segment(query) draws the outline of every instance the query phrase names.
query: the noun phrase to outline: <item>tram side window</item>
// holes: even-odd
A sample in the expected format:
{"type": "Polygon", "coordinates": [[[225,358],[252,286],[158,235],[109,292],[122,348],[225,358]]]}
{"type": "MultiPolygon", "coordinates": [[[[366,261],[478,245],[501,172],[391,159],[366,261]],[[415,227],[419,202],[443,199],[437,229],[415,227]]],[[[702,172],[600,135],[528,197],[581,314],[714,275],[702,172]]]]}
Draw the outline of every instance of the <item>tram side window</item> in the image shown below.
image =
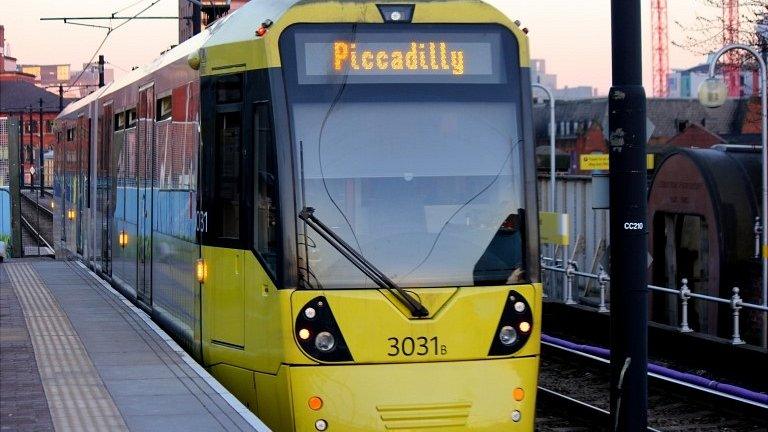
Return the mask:
{"type": "Polygon", "coordinates": [[[217,202],[216,210],[219,214],[218,221],[218,238],[239,239],[240,233],[240,177],[241,137],[242,128],[240,111],[216,113],[216,140],[215,195],[217,202]]]}
{"type": "Polygon", "coordinates": [[[254,219],[254,246],[274,275],[277,267],[278,239],[277,240],[278,216],[277,171],[275,143],[269,106],[269,102],[260,102],[254,105],[254,123],[255,181],[255,193],[256,213],[254,219]]]}

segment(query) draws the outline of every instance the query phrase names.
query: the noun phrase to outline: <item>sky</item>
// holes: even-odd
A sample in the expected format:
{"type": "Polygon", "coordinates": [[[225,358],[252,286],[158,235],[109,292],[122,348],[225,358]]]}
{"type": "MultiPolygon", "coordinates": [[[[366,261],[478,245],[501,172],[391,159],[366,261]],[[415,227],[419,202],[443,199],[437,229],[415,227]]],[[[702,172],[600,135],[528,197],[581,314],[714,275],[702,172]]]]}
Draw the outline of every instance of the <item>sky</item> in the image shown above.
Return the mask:
{"type": "MultiPolygon", "coordinates": [[[[532,57],[546,59],[548,73],[558,74],[558,87],[585,85],[596,87],[601,95],[607,94],[611,81],[610,38],[610,3],[606,0],[486,0],[515,20],[520,20],[529,30],[532,57]]],[[[0,24],[5,26],[6,39],[10,45],[10,55],[17,57],[20,64],[71,64],[74,71],[80,69],[82,64],[88,61],[105,35],[104,29],[75,26],[53,21],[40,21],[40,17],[87,16],[107,16],[135,3],[118,15],[133,15],[155,0],[27,0],[22,4],[8,0],[0,0],[0,24]]],[[[163,51],[178,42],[178,28],[175,20],[134,20],[111,34],[101,51],[118,77],[133,66],[149,63],[163,51]]],[[[693,24],[696,8],[708,13],[701,5],[701,0],[668,0],[669,41],[682,40],[685,33],[674,23],[693,24]]],[[[643,24],[644,82],[647,93],[651,94],[650,0],[641,0],[643,8],[643,24]]],[[[670,43],[670,68],[687,68],[703,62],[704,58],[676,47],[670,43]]],[[[178,0],[160,0],[143,16],[177,16],[178,0]]]]}

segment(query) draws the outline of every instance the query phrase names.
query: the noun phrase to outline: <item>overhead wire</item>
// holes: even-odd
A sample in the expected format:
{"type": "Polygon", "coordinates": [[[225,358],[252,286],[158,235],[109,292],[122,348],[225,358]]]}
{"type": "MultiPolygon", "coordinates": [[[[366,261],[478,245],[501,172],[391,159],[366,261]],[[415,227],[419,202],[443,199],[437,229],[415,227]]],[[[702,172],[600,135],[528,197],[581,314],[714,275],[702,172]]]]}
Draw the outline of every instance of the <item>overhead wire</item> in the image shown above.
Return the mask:
{"type": "MultiPolygon", "coordinates": [[[[109,37],[112,33],[120,28],[152,7],[156,4],[162,0],[154,0],[149,5],[142,9],[134,15],[128,18],[116,26],[108,28],[106,34],[88,61],[86,65],[92,65],[93,61],[107,41],[109,37]]],[[[73,83],[67,86],[66,90],[70,89],[76,85],[82,77],[88,68],[84,67],[83,69],[73,82],[73,83]]],[[[141,2],[137,2],[130,6],[132,6],[141,2]]]]}
{"type": "Polygon", "coordinates": [[[112,16],[114,16],[139,4],[148,1],[146,0],[139,0],[137,1],[132,3],[127,6],[112,13],[112,16]]]}

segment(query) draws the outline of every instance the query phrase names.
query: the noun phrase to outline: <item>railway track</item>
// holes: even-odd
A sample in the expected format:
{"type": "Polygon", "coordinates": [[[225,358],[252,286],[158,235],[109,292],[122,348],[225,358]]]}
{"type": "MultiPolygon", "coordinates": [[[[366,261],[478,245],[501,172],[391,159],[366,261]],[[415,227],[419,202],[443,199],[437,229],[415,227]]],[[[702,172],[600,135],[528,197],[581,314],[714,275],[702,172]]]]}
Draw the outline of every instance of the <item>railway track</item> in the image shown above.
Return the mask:
{"type": "MultiPolygon", "coordinates": [[[[608,360],[542,342],[542,351],[537,408],[537,430],[542,432],[572,430],[609,431],[609,388],[610,372],[608,360]]],[[[715,391],[694,386],[666,378],[649,375],[649,431],[766,431],[768,426],[768,409],[715,391]]]]}
{"type": "MultiPolygon", "coordinates": [[[[53,254],[53,212],[42,204],[38,204],[36,197],[30,197],[27,192],[21,194],[21,214],[22,236],[22,244],[25,256],[44,256],[53,254]]],[[[50,198],[45,194],[40,198],[40,202],[46,202],[50,198]]]]}

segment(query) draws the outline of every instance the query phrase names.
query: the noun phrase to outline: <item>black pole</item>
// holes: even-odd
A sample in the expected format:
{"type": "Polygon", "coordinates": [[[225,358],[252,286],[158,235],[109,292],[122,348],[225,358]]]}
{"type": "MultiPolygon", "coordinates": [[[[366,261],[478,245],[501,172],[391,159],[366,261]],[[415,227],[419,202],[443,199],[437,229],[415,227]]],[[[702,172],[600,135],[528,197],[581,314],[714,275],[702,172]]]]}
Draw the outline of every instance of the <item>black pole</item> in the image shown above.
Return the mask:
{"type": "Polygon", "coordinates": [[[59,84],[59,112],[63,111],[63,102],[64,96],[63,98],[64,93],[63,86],[62,84],[59,84]]]}
{"type": "Polygon", "coordinates": [[[199,34],[201,31],[201,6],[197,3],[192,3],[192,36],[199,34]]]}
{"type": "Polygon", "coordinates": [[[43,115],[43,100],[41,97],[39,100],[39,162],[39,177],[40,191],[39,195],[43,195],[44,185],[44,138],[43,115]]]}
{"type": "Polygon", "coordinates": [[[19,181],[20,189],[24,184],[24,164],[25,160],[24,155],[24,135],[25,117],[23,109],[20,114],[19,135],[19,153],[18,174],[20,178],[19,181]]]}
{"type": "Polygon", "coordinates": [[[104,79],[104,72],[105,62],[104,55],[99,55],[98,63],[98,67],[99,79],[98,86],[99,88],[104,87],[105,84],[104,79]]]}
{"type": "Polygon", "coordinates": [[[647,431],[647,297],[648,293],[646,277],[647,245],[646,110],[646,99],[642,81],[641,0],[611,0],[612,42],[612,70],[613,84],[609,96],[610,193],[611,283],[611,386],[610,391],[611,431],[647,431]]]}
{"type": "MultiPolygon", "coordinates": [[[[28,107],[29,123],[29,132],[28,155],[28,160],[31,166],[34,167],[35,156],[34,153],[34,138],[32,125],[33,123],[33,110],[31,106],[28,107]]],[[[30,188],[34,188],[34,180],[31,174],[30,179],[30,188]]]]}

